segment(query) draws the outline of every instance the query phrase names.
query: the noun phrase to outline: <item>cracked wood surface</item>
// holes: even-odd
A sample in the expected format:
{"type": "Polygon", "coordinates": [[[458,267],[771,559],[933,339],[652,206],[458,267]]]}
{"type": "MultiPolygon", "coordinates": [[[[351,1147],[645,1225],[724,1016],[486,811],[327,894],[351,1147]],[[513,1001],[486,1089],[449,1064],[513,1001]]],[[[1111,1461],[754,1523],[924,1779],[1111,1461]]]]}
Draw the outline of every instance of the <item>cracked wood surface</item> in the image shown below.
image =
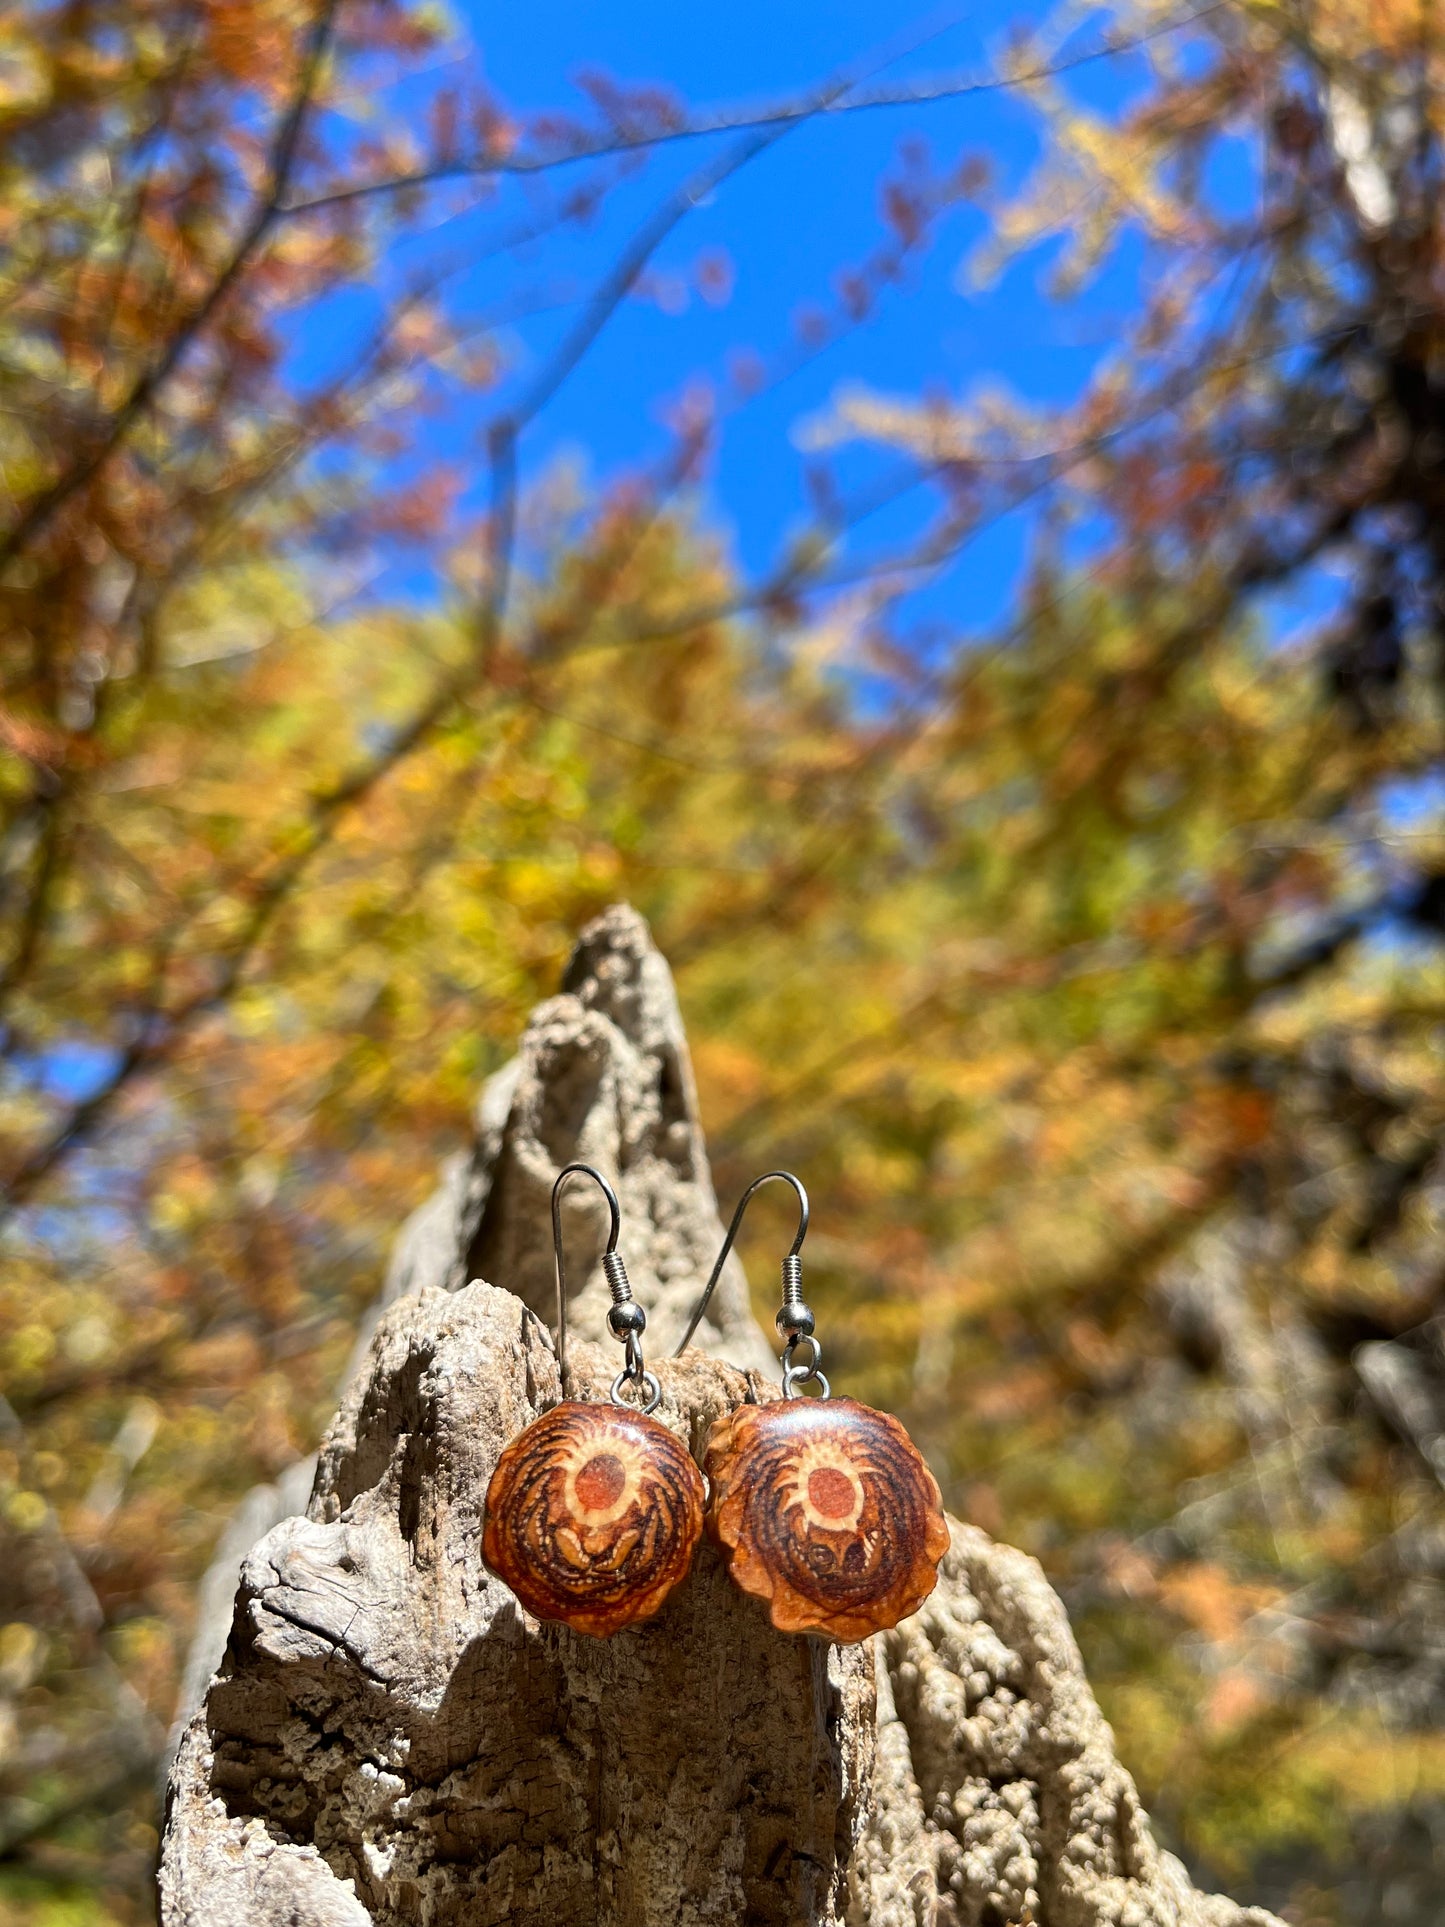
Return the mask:
{"type": "MultiPolygon", "coordinates": [[[[671,978],[639,918],[618,908],[584,932],[563,993],[536,1012],[516,1063],[489,1089],[472,1155],[408,1227],[387,1297],[321,1452],[305,1514],[280,1517],[245,1556],[223,1661],[184,1731],[172,1773],[161,1879],[164,1927],[491,1927],[864,1923],[901,1927],[1278,1927],[1269,1914],[1196,1892],[1179,1863],[1160,1851],[1091,1693],[1062,1607],[1034,1561],[955,1521],[936,1592],[893,1632],[854,1648],[774,1632],[760,1603],[735,1590],[710,1544],[657,1620],[601,1642],[531,1619],[480,1560],[482,1496],[501,1448],[564,1392],[550,1336],[550,1181],[562,1163],[583,1155],[617,1178],[626,1252],[664,1393],[658,1416],[698,1454],[712,1422],[742,1402],[776,1397],[776,1368],[732,1266],[699,1350],[662,1362],[721,1238],[671,978]]],[[[567,1391],[601,1397],[615,1369],[596,1260],[605,1220],[581,1195],[568,1220],[573,1329],[567,1391]]]]}

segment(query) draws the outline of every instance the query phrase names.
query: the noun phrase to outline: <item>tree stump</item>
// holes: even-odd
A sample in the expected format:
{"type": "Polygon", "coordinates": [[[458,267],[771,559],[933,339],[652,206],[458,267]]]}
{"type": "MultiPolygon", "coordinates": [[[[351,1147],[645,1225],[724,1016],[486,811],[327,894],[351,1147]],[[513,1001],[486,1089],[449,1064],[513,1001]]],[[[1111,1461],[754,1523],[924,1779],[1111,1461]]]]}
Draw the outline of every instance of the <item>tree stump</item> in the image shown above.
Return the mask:
{"type": "Polygon", "coordinates": [[[480,1559],[483,1496],[501,1448],[563,1395],[606,1396],[617,1348],[604,1343],[603,1212],[582,1185],[567,1204],[572,1332],[565,1389],[551,1338],[550,1186],[562,1164],[582,1156],[614,1176],[623,1206],[625,1249],[663,1395],[657,1416],[699,1456],[711,1423],[743,1402],[776,1397],[776,1368],[732,1264],[698,1348],[665,1362],[721,1238],[683,1035],[667,968],[634,913],[615,908],[585,932],[561,995],[535,1012],[517,1063],[494,1082],[471,1159],[415,1219],[385,1307],[322,1448],[306,1513],[275,1523],[244,1558],[225,1655],[183,1734],[171,1777],[161,1879],[164,1927],[571,1927],[711,1927],[853,1923],[884,1927],[1278,1927],[1269,1914],[1196,1892],[1179,1862],[1159,1850],[1088,1686],[1064,1610],[1034,1561],[955,1521],[936,1592],[893,1632],[852,1647],[773,1631],[762,1602],[735,1589],[710,1543],[658,1618],[603,1641],[532,1619],[480,1559]]]}

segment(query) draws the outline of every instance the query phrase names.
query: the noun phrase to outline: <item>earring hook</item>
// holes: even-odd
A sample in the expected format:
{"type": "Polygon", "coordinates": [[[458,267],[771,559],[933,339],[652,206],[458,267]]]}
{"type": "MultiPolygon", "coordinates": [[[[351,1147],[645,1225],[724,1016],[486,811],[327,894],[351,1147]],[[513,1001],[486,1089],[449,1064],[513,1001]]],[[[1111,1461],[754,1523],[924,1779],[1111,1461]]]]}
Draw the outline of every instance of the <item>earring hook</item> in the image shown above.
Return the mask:
{"type": "Polygon", "coordinates": [[[621,1387],[628,1378],[637,1382],[646,1398],[641,1410],[651,1412],[660,1401],[661,1389],[656,1377],[645,1369],[641,1339],[647,1321],[645,1309],[634,1301],[624,1262],[617,1249],[620,1233],[620,1204],[611,1183],[594,1167],[581,1161],[564,1166],[552,1186],[551,1208],[558,1301],[557,1344],[559,1368],[566,1373],[567,1301],[561,1217],[561,1193],[568,1179],[583,1175],[596,1183],[606,1198],[610,1216],[609,1236],[600,1262],[613,1299],[606,1318],[611,1331],[625,1346],[625,1365],[612,1384],[611,1399],[621,1404],[621,1387]]]}
{"type": "MultiPolygon", "coordinates": [[[[740,1198],[711,1274],[686,1330],[673,1355],[678,1358],[690,1342],[704,1314],[727,1258],[732,1248],[747,1207],[756,1191],[769,1181],[780,1180],[790,1185],[798,1197],[800,1212],[798,1225],[793,1242],[783,1262],[783,1290],[785,1307],[795,1305],[806,1312],[801,1302],[801,1270],[799,1254],[809,1226],[810,1209],[807,1193],[801,1181],[789,1171],[774,1170],[761,1175],[750,1184],[740,1198]]],[[[811,1332],[812,1314],[807,1312],[808,1325],[811,1332]]]]}

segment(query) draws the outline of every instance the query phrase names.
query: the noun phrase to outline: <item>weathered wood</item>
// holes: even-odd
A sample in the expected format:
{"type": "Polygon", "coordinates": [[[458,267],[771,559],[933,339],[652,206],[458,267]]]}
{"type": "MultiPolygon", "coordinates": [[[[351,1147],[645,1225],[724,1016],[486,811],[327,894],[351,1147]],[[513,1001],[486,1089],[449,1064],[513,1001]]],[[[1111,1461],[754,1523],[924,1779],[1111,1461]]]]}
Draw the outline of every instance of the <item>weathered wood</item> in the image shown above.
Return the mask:
{"type": "MultiPolygon", "coordinates": [[[[471,1150],[448,1161],[436,1192],[408,1218],[397,1239],[378,1304],[363,1322],[347,1378],[364,1368],[377,1319],[386,1307],[431,1285],[453,1292],[475,1276],[501,1277],[549,1321],[554,1315],[549,1219],[551,1182],[561,1164],[584,1154],[614,1176],[627,1222],[624,1246],[634,1293],[649,1313],[648,1354],[661,1356],[675,1345],[695,1301],[695,1273],[708,1268],[722,1239],[687,1046],[670,972],[637,913],[616,905],[584,931],[567,971],[564,993],[536,1010],[515,1058],[486,1082],[477,1106],[471,1150]]],[[[217,1550],[199,1593],[196,1624],[171,1736],[171,1756],[225,1650],[242,1557],[263,1533],[304,1506],[316,1463],[309,1458],[247,1496],[217,1550]]],[[[564,1202],[573,1329],[602,1339],[609,1296],[596,1260],[605,1239],[606,1210],[592,1188],[573,1186],[564,1202]]],[[[730,1256],[695,1342],[703,1350],[766,1373],[775,1366],[769,1341],[751,1315],[742,1265],[730,1256]]]]}
{"type": "MultiPolygon", "coordinates": [[[[322,1449],[309,1506],[271,1528],[245,1559],[225,1659],[185,1732],[173,1772],[161,1878],[165,1927],[490,1927],[863,1923],[889,1927],[1274,1927],[1269,1915],[1196,1893],[1179,1864],[1159,1851],[1088,1686],[1063,1610],[1034,1562],[957,1523],[933,1594],[893,1631],[852,1647],[775,1631],[762,1604],[730,1583],[719,1549],[704,1540],[689,1576],[654,1619],[602,1641],[530,1617],[481,1560],[483,1496],[502,1450],[563,1395],[602,1397],[617,1365],[615,1345],[601,1343],[606,1299],[585,1257],[603,1243],[601,1215],[568,1214],[578,1253],[567,1387],[541,1320],[551,1282],[547,1191],[559,1165],[582,1154],[617,1176],[630,1273],[658,1328],[677,1328],[721,1238],[667,972],[631,913],[611,912],[585,935],[572,992],[537,1012],[488,1165],[454,1174],[450,1223],[458,1251],[486,1254],[494,1284],[413,1278],[382,1316],[322,1449]]],[[[776,1389],[750,1367],[764,1347],[735,1271],[703,1351],[669,1364],[662,1343],[649,1350],[664,1391],[657,1418],[698,1457],[716,1420],[776,1389]]]]}

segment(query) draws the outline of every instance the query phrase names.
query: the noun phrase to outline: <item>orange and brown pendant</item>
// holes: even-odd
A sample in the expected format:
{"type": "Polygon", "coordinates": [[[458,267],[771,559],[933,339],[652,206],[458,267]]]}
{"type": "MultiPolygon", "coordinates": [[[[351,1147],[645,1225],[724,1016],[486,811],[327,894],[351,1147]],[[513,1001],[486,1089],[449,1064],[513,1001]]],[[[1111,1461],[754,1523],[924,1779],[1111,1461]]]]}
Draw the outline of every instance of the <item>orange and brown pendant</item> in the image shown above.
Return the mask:
{"type": "Polygon", "coordinates": [[[503,1450],[487,1490],[483,1558],[531,1613],[595,1636],[607,1636],[653,1615],[689,1570],[702,1529],[705,1493],[701,1474],[685,1446],[656,1419],[618,1404],[565,1401],[543,1415],[503,1450]]]}
{"type": "Polygon", "coordinates": [[[703,1464],[713,1489],[707,1524],[729,1559],[731,1577],[743,1590],[767,1600],[773,1625],[785,1632],[816,1632],[846,1644],[897,1624],[932,1591],[949,1538],[938,1485],[898,1420],[848,1398],[799,1398],[739,1407],[711,1428],[703,1464]]]}

